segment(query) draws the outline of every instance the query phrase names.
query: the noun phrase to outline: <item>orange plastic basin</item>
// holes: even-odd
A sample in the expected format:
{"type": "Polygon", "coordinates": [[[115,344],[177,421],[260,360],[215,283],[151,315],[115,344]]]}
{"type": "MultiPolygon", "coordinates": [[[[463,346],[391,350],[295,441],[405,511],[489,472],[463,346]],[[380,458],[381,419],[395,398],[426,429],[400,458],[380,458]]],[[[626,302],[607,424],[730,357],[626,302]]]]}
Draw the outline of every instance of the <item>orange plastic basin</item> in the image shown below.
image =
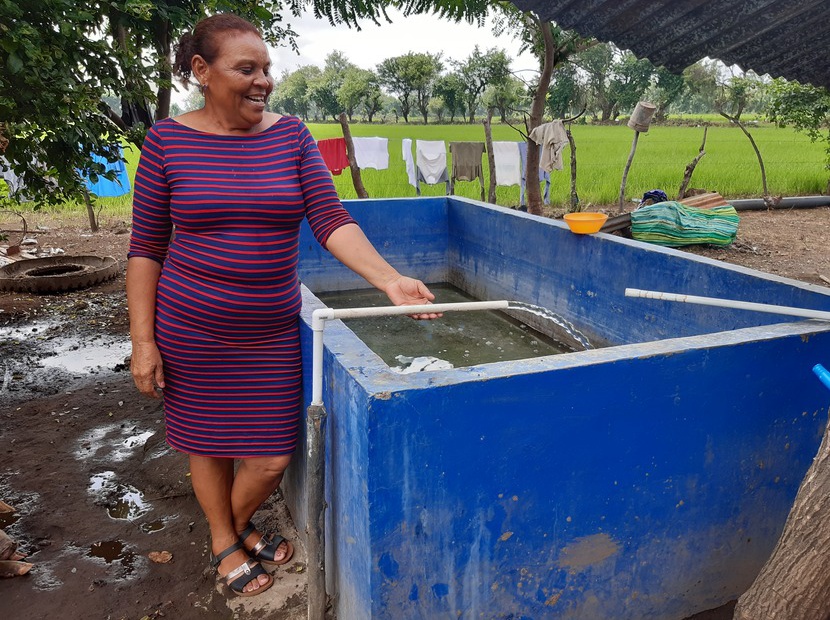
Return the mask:
{"type": "Polygon", "coordinates": [[[603,213],[593,212],[579,212],[577,213],[569,213],[564,215],[564,219],[573,233],[580,234],[590,234],[598,232],[609,216],[603,213]]]}

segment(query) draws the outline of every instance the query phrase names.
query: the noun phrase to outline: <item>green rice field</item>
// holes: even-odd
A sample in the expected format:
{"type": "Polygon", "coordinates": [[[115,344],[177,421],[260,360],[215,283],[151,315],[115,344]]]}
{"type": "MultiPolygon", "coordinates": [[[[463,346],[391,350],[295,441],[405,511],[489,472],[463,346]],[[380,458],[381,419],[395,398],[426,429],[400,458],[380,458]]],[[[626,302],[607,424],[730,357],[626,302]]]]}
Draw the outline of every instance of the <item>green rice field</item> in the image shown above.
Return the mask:
{"type": "MultiPolygon", "coordinates": [[[[811,143],[806,136],[788,128],[761,125],[750,129],[764,159],[769,190],[772,194],[795,195],[821,194],[827,184],[828,172],[825,168],[823,144],[811,143]]],[[[656,126],[641,134],[627,180],[626,198],[634,200],[650,189],[663,189],[671,197],[676,196],[686,167],[698,154],[703,135],[703,127],[656,126]]],[[[632,146],[634,132],[626,126],[573,125],[572,132],[577,149],[577,192],[583,204],[605,205],[617,203],[623,170],[632,146]]],[[[696,167],[690,186],[719,192],[727,198],[756,197],[762,194],[760,167],[749,140],[737,127],[711,126],[708,131],[705,155],[696,167]]],[[[415,196],[415,190],[407,181],[401,151],[402,138],[453,141],[485,141],[483,124],[471,125],[350,125],[353,136],[379,136],[389,138],[390,168],[383,171],[368,169],[360,171],[370,197],[415,196]]],[[[570,147],[564,151],[564,170],[551,172],[551,204],[566,206],[570,199],[570,147]]],[[[506,206],[518,206],[519,186],[497,187],[497,203],[506,206]]],[[[317,140],[342,135],[340,126],[335,124],[309,124],[312,133],[317,140]]],[[[523,139],[516,130],[506,125],[493,125],[493,140],[517,141],[523,139]]],[[[345,172],[334,180],[342,198],[356,198],[349,172],[345,172]]],[[[456,183],[456,194],[471,198],[479,198],[479,185],[476,181],[456,183]]],[[[422,195],[442,195],[445,189],[443,184],[422,187],[422,195]]],[[[490,181],[485,158],[485,188],[490,181]]]]}
{"type": "MultiPolygon", "coordinates": [[[[791,129],[762,124],[750,130],[764,158],[770,193],[788,196],[821,194],[827,185],[824,146],[791,129]]],[[[577,190],[582,207],[616,204],[623,170],[631,148],[634,132],[626,126],[573,125],[572,131],[577,148],[577,190]]],[[[686,167],[698,153],[703,134],[703,127],[681,126],[653,126],[649,132],[641,134],[627,181],[626,199],[633,201],[650,189],[663,189],[671,198],[676,195],[686,167]]],[[[726,198],[757,197],[762,194],[760,169],[751,144],[739,128],[722,124],[709,127],[705,155],[696,168],[690,186],[719,192],[726,198]]],[[[471,125],[351,124],[353,136],[378,136],[389,138],[390,165],[387,170],[364,169],[360,172],[370,198],[415,197],[415,189],[408,184],[401,152],[401,142],[403,138],[446,141],[485,141],[483,125],[479,122],[471,125]]],[[[551,172],[551,205],[565,209],[570,199],[570,149],[566,147],[564,154],[565,169],[551,172]]],[[[130,196],[97,200],[103,216],[125,218],[129,216],[130,196]]],[[[309,129],[317,140],[342,136],[340,124],[309,123],[309,129]]],[[[497,187],[497,203],[504,206],[519,206],[519,186],[497,187]]],[[[342,199],[357,198],[347,169],[333,180],[342,199]]],[[[518,141],[523,137],[509,125],[493,124],[493,140],[518,141]]],[[[456,195],[477,199],[481,196],[478,181],[456,183],[456,195]]],[[[138,150],[125,148],[127,165],[132,177],[138,160],[138,150]]],[[[435,186],[422,185],[422,196],[439,196],[445,193],[444,183],[435,186]]],[[[484,156],[485,190],[489,182],[488,165],[484,156]]],[[[83,205],[65,205],[63,209],[84,210],[83,205]]]]}

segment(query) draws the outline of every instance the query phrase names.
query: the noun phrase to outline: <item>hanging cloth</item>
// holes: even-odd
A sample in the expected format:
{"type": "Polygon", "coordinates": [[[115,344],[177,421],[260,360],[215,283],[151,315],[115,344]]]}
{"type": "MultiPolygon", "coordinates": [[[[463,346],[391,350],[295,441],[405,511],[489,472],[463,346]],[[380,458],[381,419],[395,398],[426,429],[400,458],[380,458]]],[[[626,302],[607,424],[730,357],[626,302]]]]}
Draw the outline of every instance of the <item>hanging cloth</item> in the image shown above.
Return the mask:
{"type": "Polygon", "coordinates": [[[347,156],[345,139],[341,137],[321,140],[316,142],[328,170],[334,175],[340,175],[344,169],[349,168],[349,161],[347,156]]]}
{"type": "Polygon", "coordinates": [[[478,178],[480,183],[481,191],[481,200],[484,201],[484,181],[483,174],[482,157],[486,151],[485,143],[480,142],[451,142],[449,146],[452,159],[452,174],[450,188],[450,194],[454,194],[454,189],[455,181],[472,181],[478,178]]]}
{"type": "Polygon", "coordinates": [[[362,169],[369,168],[380,170],[388,169],[389,165],[388,138],[378,137],[353,137],[352,140],[354,146],[355,158],[358,168],[362,169]]]}
{"type": "Polygon", "coordinates": [[[522,180],[521,169],[521,158],[518,143],[513,141],[495,141],[493,144],[493,151],[495,170],[496,185],[504,186],[513,185],[521,185],[522,180]]]}
{"type": "Polygon", "coordinates": [[[562,152],[568,143],[567,134],[562,121],[558,119],[551,122],[540,125],[531,131],[530,138],[538,144],[542,146],[542,156],[540,160],[540,168],[548,172],[554,169],[559,170],[563,170],[562,152]]]}
{"type": "Polygon", "coordinates": [[[402,156],[404,161],[409,184],[418,189],[415,161],[413,157],[412,146],[412,140],[405,137],[402,141],[402,156]]]}
{"type": "Polygon", "coordinates": [[[446,184],[446,193],[449,194],[449,177],[447,168],[446,147],[444,140],[434,141],[416,140],[416,157],[417,179],[419,183],[423,182],[430,185],[437,184],[442,182],[446,184]]]}

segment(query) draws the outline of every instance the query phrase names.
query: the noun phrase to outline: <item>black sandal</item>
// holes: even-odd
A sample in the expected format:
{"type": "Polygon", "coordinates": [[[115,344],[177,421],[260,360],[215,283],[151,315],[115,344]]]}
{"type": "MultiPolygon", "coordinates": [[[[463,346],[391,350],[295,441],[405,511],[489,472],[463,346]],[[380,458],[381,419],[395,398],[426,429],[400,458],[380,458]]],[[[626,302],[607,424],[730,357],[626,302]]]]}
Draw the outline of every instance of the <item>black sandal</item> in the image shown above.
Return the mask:
{"type": "MultiPolygon", "coordinates": [[[[270,539],[263,535],[253,548],[248,551],[249,555],[254,559],[264,564],[277,565],[283,565],[289,562],[293,558],[294,548],[290,541],[277,534],[272,534],[270,539]],[[286,545],[286,552],[284,557],[278,561],[274,559],[277,555],[279,547],[284,541],[286,545]]],[[[251,521],[239,537],[241,542],[243,542],[258,529],[251,521]]]]}
{"type": "MultiPolygon", "coordinates": [[[[221,577],[232,592],[241,597],[253,596],[262,593],[273,585],[274,580],[259,563],[252,558],[221,577]],[[258,580],[259,575],[266,575],[269,580],[265,585],[260,584],[259,588],[245,592],[244,587],[254,580],[258,580]]],[[[210,565],[218,572],[219,565],[223,559],[238,550],[246,550],[241,542],[237,542],[215,556],[210,552],[210,565]]]]}

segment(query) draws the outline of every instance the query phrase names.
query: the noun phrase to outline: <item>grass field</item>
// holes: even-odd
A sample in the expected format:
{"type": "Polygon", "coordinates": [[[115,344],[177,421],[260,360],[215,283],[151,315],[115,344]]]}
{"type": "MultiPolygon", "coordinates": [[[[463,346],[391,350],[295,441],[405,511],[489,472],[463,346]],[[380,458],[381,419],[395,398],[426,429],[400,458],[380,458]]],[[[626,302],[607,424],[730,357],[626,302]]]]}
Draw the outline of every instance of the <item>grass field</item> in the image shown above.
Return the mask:
{"type": "MultiPolygon", "coordinates": [[[[826,186],[828,174],[824,167],[823,145],[811,143],[807,137],[790,129],[761,125],[750,130],[764,158],[769,190],[772,194],[795,195],[820,194],[826,186]]],[[[661,188],[671,196],[676,195],[686,167],[698,153],[703,136],[703,128],[678,126],[655,126],[641,135],[627,181],[626,197],[634,200],[650,189],[661,188]]],[[[574,125],[572,131],[577,149],[577,191],[582,202],[588,204],[610,204],[618,200],[622,172],[631,148],[634,132],[625,126],[574,125]]],[[[691,186],[705,188],[731,198],[762,195],[760,167],[750,142],[737,127],[713,126],[708,129],[706,153],[695,170],[691,186]]],[[[389,138],[390,168],[384,171],[362,170],[362,178],[371,197],[414,196],[414,188],[408,185],[401,153],[402,138],[453,141],[484,141],[483,125],[375,125],[355,124],[351,126],[353,136],[380,136],[389,138]]],[[[570,148],[565,148],[565,170],[552,172],[551,203],[565,205],[570,199],[570,148]]],[[[519,197],[518,187],[497,187],[497,203],[508,206],[517,206],[519,197]]],[[[341,128],[334,124],[310,124],[309,128],[317,139],[340,136],[341,128]]],[[[517,131],[506,125],[493,125],[493,139],[514,141],[523,139],[517,131]]],[[[355,198],[350,174],[346,173],[334,179],[342,198],[355,198]]],[[[456,194],[478,199],[479,189],[477,181],[456,184],[456,194]]],[[[422,186],[422,195],[441,195],[445,189],[442,185],[422,186]]],[[[490,182],[485,159],[485,186],[490,182]]]]}
{"type": "MultiPolygon", "coordinates": [[[[770,192],[787,196],[821,194],[827,183],[823,145],[811,143],[807,137],[790,129],[763,124],[750,129],[764,159],[770,192]]],[[[703,134],[703,127],[677,126],[653,126],[649,132],[641,134],[627,182],[626,199],[635,200],[651,189],[663,189],[671,198],[676,195],[686,167],[698,153],[703,134]]],[[[625,126],[573,125],[572,130],[577,149],[577,190],[582,206],[615,204],[618,200],[621,176],[635,133],[625,126]]],[[[719,192],[727,198],[756,197],[762,193],[760,168],[752,147],[740,129],[723,125],[709,127],[705,155],[695,170],[691,186],[719,192]]],[[[371,198],[415,196],[415,189],[408,184],[401,152],[402,138],[453,141],[485,141],[482,123],[449,125],[355,124],[350,127],[353,136],[378,136],[389,138],[390,168],[382,171],[367,169],[361,171],[364,184],[371,198]]],[[[564,151],[565,170],[552,172],[551,204],[564,207],[570,201],[570,148],[564,151]]],[[[130,196],[99,199],[98,205],[107,217],[129,218],[130,196]]],[[[342,136],[340,124],[309,124],[309,129],[317,140],[342,136]]],[[[519,186],[497,187],[497,203],[506,206],[518,206],[519,186]]],[[[346,171],[334,179],[340,198],[356,198],[350,174],[346,171]]],[[[517,141],[523,139],[516,130],[507,125],[493,124],[493,140],[517,141]]],[[[456,183],[456,195],[479,199],[479,185],[476,181],[456,183]]],[[[125,149],[128,169],[133,176],[139,155],[138,150],[125,149]]],[[[444,184],[430,186],[422,185],[422,196],[444,195],[444,184]]],[[[485,188],[489,182],[488,165],[484,156],[485,188]]],[[[66,205],[64,209],[84,209],[83,205],[66,205]]]]}

